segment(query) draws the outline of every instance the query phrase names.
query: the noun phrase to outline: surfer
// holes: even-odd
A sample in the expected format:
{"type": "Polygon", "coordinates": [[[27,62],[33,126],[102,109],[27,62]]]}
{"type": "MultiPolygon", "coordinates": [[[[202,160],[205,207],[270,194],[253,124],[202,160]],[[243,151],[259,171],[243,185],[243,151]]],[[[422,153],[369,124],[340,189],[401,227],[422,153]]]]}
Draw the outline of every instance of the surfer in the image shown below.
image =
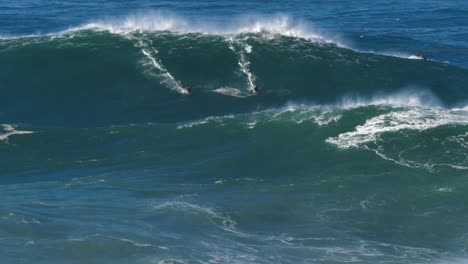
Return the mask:
{"type": "Polygon", "coordinates": [[[417,52],[416,57],[417,57],[423,60],[427,60],[427,57],[423,56],[421,52],[417,52]]]}
{"type": "Polygon", "coordinates": [[[188,95],[192,95],[192,86],[188,86],[190,87],[185,88],[187,92],[188,95]]]}
{"type": "Polygon", "coordinates": [[[256,86],[253,87],[253,92],[256,93],[258,92],[258,87],[256,86]]]}

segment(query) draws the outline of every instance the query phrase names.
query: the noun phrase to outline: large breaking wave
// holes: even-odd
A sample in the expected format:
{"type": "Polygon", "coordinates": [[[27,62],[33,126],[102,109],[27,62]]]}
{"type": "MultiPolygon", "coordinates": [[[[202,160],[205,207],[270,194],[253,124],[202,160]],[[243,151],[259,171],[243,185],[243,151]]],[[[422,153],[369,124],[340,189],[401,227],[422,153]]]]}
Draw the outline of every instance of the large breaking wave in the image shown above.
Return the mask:
{"type": "MultiPolygon", "coordinates": [[[[97,21],[59,33],[39,36],[5,38],[0,41],[0,82],[4,109],[9,117],[33,108],[35,112],[54,117],[56,109],[75,115],[87,112],[82,107],[83,103],[97,117],[110,118],[105,115],[107,109],[112,109],[119,117],[131,115],[130,119],[144,116],[148,117],[147,113],[162,113],[144,120],[167,120],[169,115],[159,108],[196,106],[205,109],[200,115],[248,111],[256,108],[258,103],[267,106],[273,106],[290,101],[311,101],[317,104],[334,102],[344,97],[365,97],[379,92],[390,93],[408,87],[431,90],[441,101],[442,105],[454,105],[462,102],[468,98],[465,86],[468,80],[466,69],[436,62],[411,60],[370,53],[357,52],[344,46],[341,42],[316,31],[307,23],[294,20],[287,16],[241,19],[231,24],[200,22],[159,14],[147,14],[128,17],[122,20],[97,21]],[[194,99],[187,103],[184,97],[176,94],[186,94],[186,86],[194,86],[194,99]],[[254,88],[260,89],[259,96],[252,98],[254,88]]],[[[195,117],[191,110],[189,115],[178,115],[176,119],[195,117]]]]}
{"type": "MultiPolygon", "coordinates": [[[[4,124],[28,124],[89,126],[140,123],[172,123],[179,129],[193,128],[199,125],[221,124],[244,129],[253,129],[262,124],[281,120],[301,125],[310,121],[319,126],[336,126],[336,131],[324,137],[323,143],[336,146],[340,149],[367,149],[386,159],[403,166],[427,169],[433,171],[440,167],[468,169],[468,162],[465,155],[468,89],[468,70],[432,61],[414,60],[351,50],[338,39],[316,30],[310,24],[283,16],[238,19],[230,24],[187,19],[155,13],[147,13],[116,20],[101,20],[54,34],[30,36],[5,37],[0,40],[0,112],[4,124]],[[428,151],[441,154],[434,158],[425,156],[428,151]],[[187,86],[193,86],[193,96],[188,96],[187,86]]],[[[5,129],[4,138],[13,134],[5,129]]]]}

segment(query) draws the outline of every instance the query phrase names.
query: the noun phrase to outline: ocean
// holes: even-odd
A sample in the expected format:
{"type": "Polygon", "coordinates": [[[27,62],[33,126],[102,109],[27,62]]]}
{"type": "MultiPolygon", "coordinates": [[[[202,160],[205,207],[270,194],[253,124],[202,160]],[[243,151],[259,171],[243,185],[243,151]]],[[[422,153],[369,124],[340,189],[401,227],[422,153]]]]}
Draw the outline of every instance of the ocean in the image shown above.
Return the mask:
{"type": "Polygon", "coordinates": [[[2,0],[0,6],[0,263],[159,263],[163,264],[200,263],[468,263],[468,2],[459,0],[361,1],[339,0],[246,1],[192,0],[176,1],[2,0]]]}

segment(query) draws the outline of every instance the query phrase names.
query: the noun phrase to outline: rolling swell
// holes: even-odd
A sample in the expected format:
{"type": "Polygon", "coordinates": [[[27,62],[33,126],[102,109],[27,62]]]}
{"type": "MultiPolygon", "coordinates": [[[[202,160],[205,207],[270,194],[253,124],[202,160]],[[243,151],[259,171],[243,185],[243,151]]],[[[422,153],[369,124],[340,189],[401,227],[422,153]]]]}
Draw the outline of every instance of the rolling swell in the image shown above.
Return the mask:
{"type": "MultiPolygon", "coordinates": [[[[405,88],[430,90],[443,106],[452,106],[463,103],[468,97],[464,84],[468,81],[467,69],[430,61],[412,60],[355,51],[316,37],[305,36],[290,29],[283,34],[264,26],[227,34],[219,33],[177,32],[139,29],[130,31],[119,31],[94,25],[53,35],[5,39],[0,41],[0,65],[1,113],[6,122],[54,124],[107,124],[141,122],[172,122],[233,113],[251,112],[256,109],[282,106],[289,101],[306,102],[321,105],[334,104],[345,96],[369,97],[377,93],[390,94],[405,88]],[[184,95],[186,86],[194,86],[194,95],[191,99],[184,95]],[[261,92],[254,97],[251,91],[256,85],[261,92]]],[[[174,29],[172,25],[163,29],[174,29]]]]}

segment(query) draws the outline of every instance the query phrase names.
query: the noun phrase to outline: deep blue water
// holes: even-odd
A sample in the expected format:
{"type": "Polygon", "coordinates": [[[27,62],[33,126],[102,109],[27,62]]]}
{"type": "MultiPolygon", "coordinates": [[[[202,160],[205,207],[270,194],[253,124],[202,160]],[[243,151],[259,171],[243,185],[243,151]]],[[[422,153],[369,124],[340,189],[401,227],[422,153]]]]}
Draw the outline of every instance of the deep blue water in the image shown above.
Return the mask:
{"type": "Polygon", "coordinates": [[[464,202],[468,200],[468,2],[464,1],[158,1],[0,1],[0,263],[460,263],[467,263],[468,210],[464,202]],[[185,88],[194,87],[190,96],[185,88]]]}

